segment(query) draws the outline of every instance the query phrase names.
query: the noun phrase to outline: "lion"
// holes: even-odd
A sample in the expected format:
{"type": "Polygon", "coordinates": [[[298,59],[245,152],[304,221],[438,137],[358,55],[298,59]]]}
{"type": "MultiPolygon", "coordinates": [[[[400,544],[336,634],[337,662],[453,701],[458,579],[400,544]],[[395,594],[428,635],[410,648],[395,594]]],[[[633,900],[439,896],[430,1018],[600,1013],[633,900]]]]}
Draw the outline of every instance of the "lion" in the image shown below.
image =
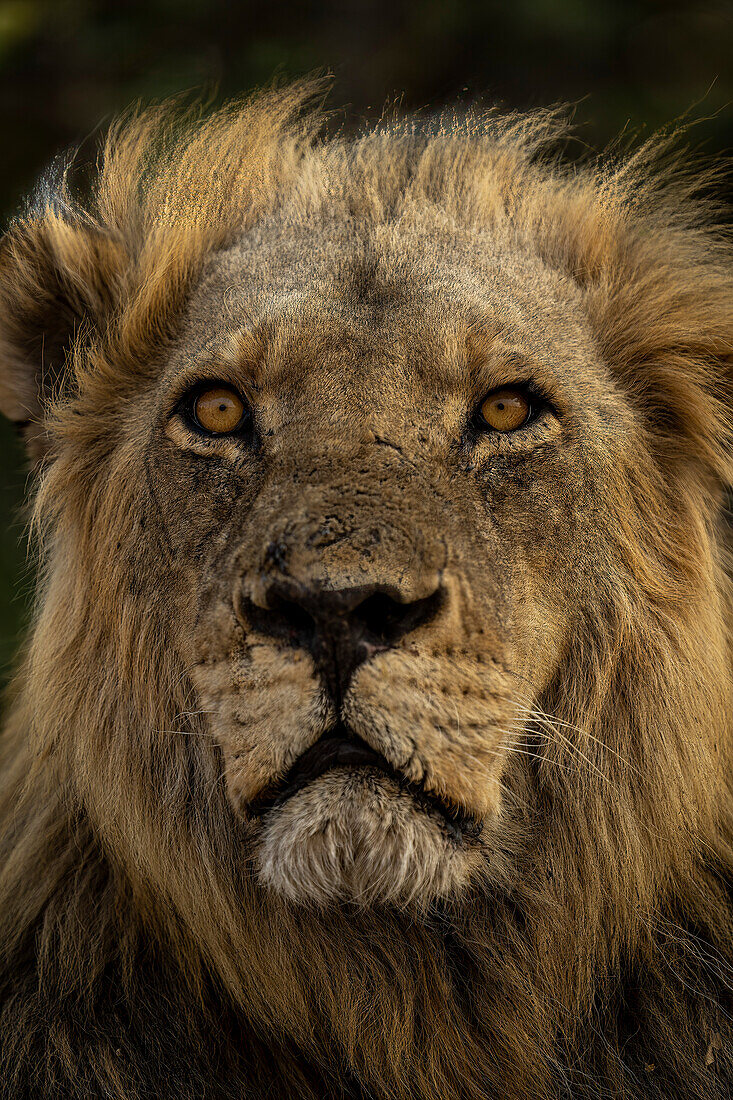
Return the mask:
{"type": "Polygon", "coordinates": [[[68,163],[51,171],[7,231],[0,255],[0,407],[24,432],[34,469],[31,529],[40,571],[34,620],[15,682],[3,741],[0,892],[2,1097],[30,1097],[546,1100],[726,1098],[733,1083],[733,795],[729,486],[733,485],[733,255],[705,174],[690,172],[662,138],[635,151],[568,163],[562,152],[567,119],[556,111],[387,121],[353,136],[330,132],[319,85],[308,82],[264,91],[207,113],[175,103],[132,112],[111,127],[87,192],[68,163]]]}

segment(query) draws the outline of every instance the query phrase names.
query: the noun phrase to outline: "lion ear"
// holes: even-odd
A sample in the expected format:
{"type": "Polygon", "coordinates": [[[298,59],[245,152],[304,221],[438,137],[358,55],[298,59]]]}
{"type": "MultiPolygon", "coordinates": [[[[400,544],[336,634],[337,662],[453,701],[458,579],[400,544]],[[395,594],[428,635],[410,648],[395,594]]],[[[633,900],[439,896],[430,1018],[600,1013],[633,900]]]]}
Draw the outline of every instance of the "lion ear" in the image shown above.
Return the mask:
{"type": "Polygon", "coordinates": [[[44,418],[48,404],[63,388],[67,380],[67,355],[79,331],[99,330],[107,321],[118,297],[124,260],[122,245],[88,220],[67,218],[50,209],[37,216],[30,216],[16,222],[0,242],[0,411],[23,428],[32,457],[40,458],[45,450],[44,418]]]}

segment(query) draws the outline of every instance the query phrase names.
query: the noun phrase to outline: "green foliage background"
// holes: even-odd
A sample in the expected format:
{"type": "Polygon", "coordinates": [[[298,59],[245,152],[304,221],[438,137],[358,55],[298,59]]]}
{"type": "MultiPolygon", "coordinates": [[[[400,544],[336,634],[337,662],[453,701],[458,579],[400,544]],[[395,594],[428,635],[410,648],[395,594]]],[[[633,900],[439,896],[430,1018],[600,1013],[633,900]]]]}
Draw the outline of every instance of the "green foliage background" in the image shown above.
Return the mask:
{"type": "MultiPolygon", "coordinates": [[[[731,1],[666,3],[661,0],[361,0],[325,0],[311,7],[299,0],[246,3],[229,0],[0,0],[0,209],[6,220],[48,162],[66,146],[94,136],[98,126],[133,100],[153,98],[193,87],[230,96],[270,79],[275,72],[292,77],[320,68],[335,72],[334,105],[346,107],[351,120],[379,113],[386,101],[407,109],[480,98],[519,107],[578,100],[579,136],[594,148],[605,143],[626,127],[647,132],[688,112],[704,118],[692,138],[713,155],[733,146],[733,6],[731,1]]],[[[7,677],[28,605],[33,576],[23,541],[24,521],[20,506],[26,479],[23,457],[11,427],[0,424],[0,682],[7,677]]]]}

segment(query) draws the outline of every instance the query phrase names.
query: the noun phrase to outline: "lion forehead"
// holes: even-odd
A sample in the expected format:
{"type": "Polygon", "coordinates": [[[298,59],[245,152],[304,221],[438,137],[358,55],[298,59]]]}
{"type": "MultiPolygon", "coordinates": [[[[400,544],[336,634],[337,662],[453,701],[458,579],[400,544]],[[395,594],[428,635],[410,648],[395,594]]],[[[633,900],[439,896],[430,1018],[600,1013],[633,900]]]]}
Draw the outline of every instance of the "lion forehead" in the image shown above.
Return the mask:
{"type": "Polygon", "coordinates": [[[427,377],[465,386],[465,371],[471,357],[508,361],[521,357],[539,368],[559,370],[571,383],[608,389],[608,374],[598,354],[580,290],[572,279],[548,265],[536,251],[517,251],[499,236],[475,231],[452,234],[416,220],[404,228],[351,225],[326,215],[295,225],[277,218],[243,235],[229,250],[212,255],[188,305],[168,369],[173,375],[184,361],[207,362],[207,355],[224,353],[235,367],[242,356],[237,336],[243,329],[257,337],[258,354],[272,367],[287,358],[290,372],[300,356],[311,367],[329,362],[346,373],[355,364],[364,372],[367,354],[376,365],[376,376],[386,378],[400,353],[410,360],[410,383],[418,383],[427,377]]]}

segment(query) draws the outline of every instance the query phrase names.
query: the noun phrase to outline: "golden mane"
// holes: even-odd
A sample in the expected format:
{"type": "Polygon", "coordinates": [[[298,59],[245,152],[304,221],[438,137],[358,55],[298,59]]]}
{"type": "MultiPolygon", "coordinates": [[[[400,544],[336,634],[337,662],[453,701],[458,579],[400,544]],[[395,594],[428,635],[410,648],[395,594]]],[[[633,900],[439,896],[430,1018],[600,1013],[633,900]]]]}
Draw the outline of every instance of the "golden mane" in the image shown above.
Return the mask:
{"type": "Polygon", "coordinates": [[[40,466],[35,512],[43,559],[35,623],[2,745],[0,910],[1,1096],[251,1096],[446,1098],[724,1097],[733,1077],[730,1018],[733,965],[733,772],[730,580],[726,493],[733,480],[733,252],[703,194],[710,177],[687,172],[659,141],[628,157],[568,165],[551,152],[566,124],[556,113],[390,123],[355,137],[320,137],[319,84],[271,91],[206,115],[173,104],[132,114],[110,128],[89,199],[74,196],[66,169],[47,179],[6,236],[0,256],[0,408],[23,423],[40,466]],[[397,911],[296,911],[260,892],[236,853],[241,839],[217,782],[217,760],[173,644],[165,591],[143,597],[133,464],[140,442],[108,417],[111,405],[150,383],[208,260],[276,212],[295,223],[324,216],[377,226],[400,218],[497,239],[508,252],[531,250],[582,293],[597,347],[641,422],[650,457],[624,473],[622,508],[604,517],[617,545],[603,600],[577,630],[560,672],[543,698],[539,757],[516,769],[512,794],[532,831],[536,812],[545,830],[499,887],[435,910],[422,924],[397,911]],[[47,372],[40,382],[27,369],[40,350],[47,372]],[[166,736],[186,715],[191,736],[166,736]]]}

